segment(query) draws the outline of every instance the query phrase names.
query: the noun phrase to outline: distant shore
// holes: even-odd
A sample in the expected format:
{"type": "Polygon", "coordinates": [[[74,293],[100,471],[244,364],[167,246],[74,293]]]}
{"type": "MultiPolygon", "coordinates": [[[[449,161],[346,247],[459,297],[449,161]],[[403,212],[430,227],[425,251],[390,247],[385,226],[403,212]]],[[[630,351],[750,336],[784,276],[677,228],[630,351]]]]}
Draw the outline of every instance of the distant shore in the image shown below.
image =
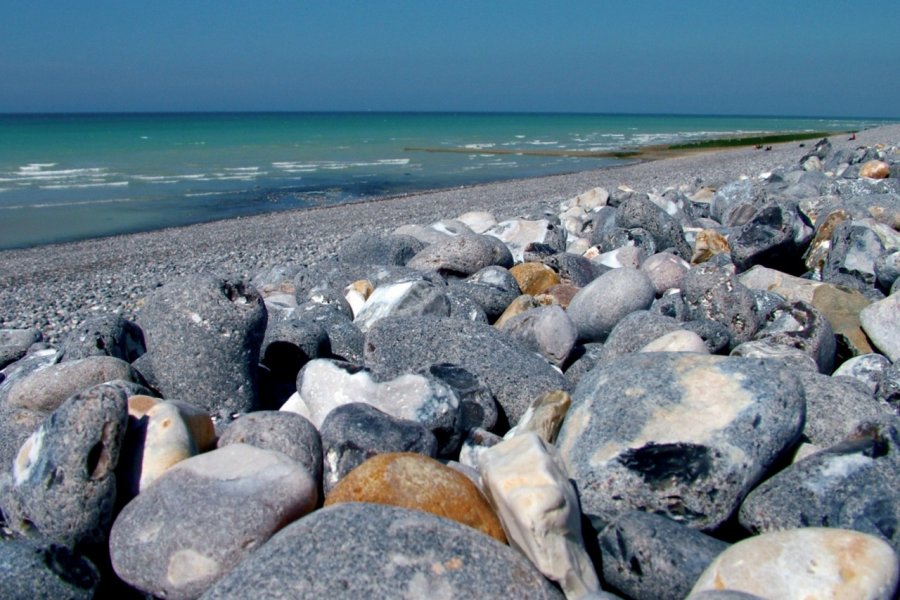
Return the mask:
{"type": "MultiPolygon", "coordinates": [[[[694,191],[701,186],[715,187],[742,176],[755,176],[779,166],[795,163],[809,150],[795,141],[772,144],[772,151],[747,147],[719,149],[604,169],[405,195],[333,206],[275,213],[71,243],[0,252],[0,327],[38,327],[51,340],[89,316],[116,311],[131,319],[144,296],[151,290],[178,275],[201,271],[219,271],[246,277],[278,264],[315,262],[335,252],[346,238],[360,231],[389,232],[404,224],[425,224],[473,210],[489,210],[499,219],[539,214],[543,206],[558,208],[559,202],[598,185],[613,190],[622,184],[638,191],[662,191],[672,186],[694,191]]],[[[889,125],[859,132],[855,141],[845,133],[830,138],[836,149],[900,141],[900,125],[889,125]]]]}

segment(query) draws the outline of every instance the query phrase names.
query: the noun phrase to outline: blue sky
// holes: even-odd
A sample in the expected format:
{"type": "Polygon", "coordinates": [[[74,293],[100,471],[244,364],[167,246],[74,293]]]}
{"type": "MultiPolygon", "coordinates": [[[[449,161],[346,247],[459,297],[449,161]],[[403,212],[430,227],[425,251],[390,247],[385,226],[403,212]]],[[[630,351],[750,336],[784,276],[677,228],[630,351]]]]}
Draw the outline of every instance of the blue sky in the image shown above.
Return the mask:
{"type": "Polygon", "coordinates": [[[435,110],[682,113],[900,117],[900,2],[840,1],[631,1],[571,0],[562,2],[467,0],[324,0],[318,1],[92,0],[88,2],[0,0],[0,112],[251,110],[435,110]]]}

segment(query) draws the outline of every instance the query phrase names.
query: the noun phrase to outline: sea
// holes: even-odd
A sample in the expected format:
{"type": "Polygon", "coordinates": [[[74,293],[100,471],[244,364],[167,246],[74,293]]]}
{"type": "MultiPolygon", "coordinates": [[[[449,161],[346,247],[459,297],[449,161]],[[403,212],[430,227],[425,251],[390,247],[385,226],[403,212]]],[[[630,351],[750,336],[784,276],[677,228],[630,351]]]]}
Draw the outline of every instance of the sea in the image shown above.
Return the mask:
{"type": "Polygon", "coordinates": [[[876,119],[597,114],[407,113],[345,113],[0,114],[0,249],[22,248],[271,212],[349,203],[382,197],[520,178],[576,172],[623,164],[637,159],[609,154],[653,146],[763,133],[857,130],[887,123],[876,119]]]}

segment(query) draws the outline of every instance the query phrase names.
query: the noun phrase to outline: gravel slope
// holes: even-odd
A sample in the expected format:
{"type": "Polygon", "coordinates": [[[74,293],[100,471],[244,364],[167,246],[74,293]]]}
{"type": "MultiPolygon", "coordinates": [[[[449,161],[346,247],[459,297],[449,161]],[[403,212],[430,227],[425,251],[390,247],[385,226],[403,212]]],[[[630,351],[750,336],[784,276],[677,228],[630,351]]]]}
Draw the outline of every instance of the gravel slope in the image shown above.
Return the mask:
{"type": "MultiPolygon", "coordinates": [[[[776,145],[770,152],[748,148],[710,152],[588,172],[483,185],[331,207],[272,214],[38,248],[0,252],[0,328],[39,327],[50,342],[92,314],[117,311],[132,319],[139,300],[149,291],[175,276],[209,269],[249,276],[264,267],[287,262],[311,262],[333,253],[345,238],[360,230],[386,233],[405,223],[425,224],[472,210],[489,210],[499,219],[529,214],[546,205],[557,209],[558,202],[598,185],[611,189],[624,184],[638,191],[661,191],[670,186],[686,186],[691,192],[701,185],[718,186],[744,175],[754,176],[778,166],[794,163],[816,142],[811,140],[802,149],[797,142],[776,145]]],[[[844,135],[830,139],[835,149],[900,141],[900,125],[891,125],[860,132],[854,142],[844,135]]]]}

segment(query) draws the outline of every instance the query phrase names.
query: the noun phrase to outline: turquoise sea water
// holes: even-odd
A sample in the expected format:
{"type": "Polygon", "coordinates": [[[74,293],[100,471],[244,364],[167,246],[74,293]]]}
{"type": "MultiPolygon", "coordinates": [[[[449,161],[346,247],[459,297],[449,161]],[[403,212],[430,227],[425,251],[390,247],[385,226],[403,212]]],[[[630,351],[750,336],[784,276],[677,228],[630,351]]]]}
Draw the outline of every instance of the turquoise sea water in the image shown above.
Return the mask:
{"type": "Polygon", "coordinates": [[[521,154],[488,154],[493,150],[571,152],[601,152],[753,133],[860,129],[885,123],[870,119],[794,118],[693,116],[435,113],[192,113],[162,114],[0,115],[0,249],[23,247],[290,209],[344,203],[367,198],[516,178],[572,172],[619,164],[621,159],[521,154]],[[411,148],[464,149],[468,152],[425,152],[411,148]]]}

